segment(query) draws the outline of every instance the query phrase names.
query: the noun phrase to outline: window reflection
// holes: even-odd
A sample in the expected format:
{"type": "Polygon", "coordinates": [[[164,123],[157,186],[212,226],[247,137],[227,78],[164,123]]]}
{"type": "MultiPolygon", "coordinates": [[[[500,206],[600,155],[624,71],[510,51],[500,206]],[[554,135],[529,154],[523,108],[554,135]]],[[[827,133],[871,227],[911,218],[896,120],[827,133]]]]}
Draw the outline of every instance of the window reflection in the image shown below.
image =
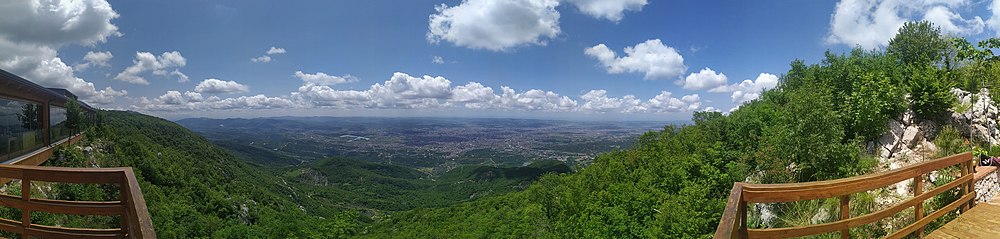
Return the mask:
{"type": "Polygon", "coordinates": [[[5,161],[29,151],[41,147],[44,143],[41,124],[41,105],[29,102],[9,99],[4,98],[0,98],[0,160],[5,161]]]}
{"type": "Polygon", "coordinates": [[[51,137],[53,143],[57,141],[72,135],[66,123],[67,115],[67,110],[64,108],[52,105],[50,105],[50,112],[49,117],[51,137]]]}

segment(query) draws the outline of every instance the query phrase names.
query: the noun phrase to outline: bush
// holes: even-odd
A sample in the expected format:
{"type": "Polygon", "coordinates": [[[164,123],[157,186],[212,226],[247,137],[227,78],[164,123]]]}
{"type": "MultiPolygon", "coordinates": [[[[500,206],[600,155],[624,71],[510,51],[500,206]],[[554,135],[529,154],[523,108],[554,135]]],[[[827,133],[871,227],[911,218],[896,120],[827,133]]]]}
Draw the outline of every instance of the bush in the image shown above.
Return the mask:
{"type": "Polygon", "coordinates": [[[929,67],[911,67],[910,72],[912,77],[909,83],[912,108],[917,118],[925,120],[931,120],[941,122],[944,118],[947,111],[957,100],[950,90],[954,84],[950,82],[945,81],[941,75],[942,71],[929,67]]]}

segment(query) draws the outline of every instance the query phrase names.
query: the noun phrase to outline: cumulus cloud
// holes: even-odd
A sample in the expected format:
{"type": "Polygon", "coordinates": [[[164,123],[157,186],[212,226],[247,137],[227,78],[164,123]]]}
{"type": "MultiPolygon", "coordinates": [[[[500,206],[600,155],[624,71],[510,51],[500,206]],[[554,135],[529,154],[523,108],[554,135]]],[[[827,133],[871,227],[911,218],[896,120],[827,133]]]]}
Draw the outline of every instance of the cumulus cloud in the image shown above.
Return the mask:
{"type": "Polygon", "coordinates": [[[286,51],[284,48],[280,48],[272,46],[271,48],[266,51],[264,55],[257,57],[252,58],[249,60],[253,63],[267,63],[271,61],[272,61],[272,57],[269,55],[282,54],[286,53],[286,51]]]}
{"type": "Polygon", "coordinates": [[[696,73],[691,73],[684,79],[683,84],[683,89],[695,90],[699,90],[715,88],[721,86],[725,85],[727,83],[727,79],[726,75],[721,73],[717,73],[713,70],[707,67],[696,73]]]}
{"type": "Polygon", "coordinates": [[[994,31],[996,35],[1000,36],[1000,0],[993,0],[988,8],[991,12],[991,16],[987,22],[988,27],[994,31]]]}
{"type": "Polygon", "coordinates": [[[947,7],[943,6],[933,6],[924,14],[924,20],[930,21],[940,27],[943,32],[960,35],[972,35],[981,33],[985,27],[985,22],[982,18],[978,16],[968,19],[963,18],[960,14],[953,11],[947,7]]]}
{"type": "Polygon", "coordinates": [[[207,98],[202,98],[202,95],[196,92],[186,92],[182,94],[178,91],[168,91],[163,95],[151,99],[144,97],[139,98],[130,108],[134,110],[147,111],[170,111],[193,110],[226,110],[249,109],[267,109],[294,108],[300,106],[286,97],[270,97],[263,95],[243,96],[228,98],[222,98],[215,96],[207,98]]]}
{"type": "Polygon", "coordinates": [[[254,58],[251,58],[251,62],[256,63],[266,63],[271,61],[273,59],[269,56],[266,55],[258,57],[254,58]]]}
{"type": "Polygon", "coordinates": [[[585,54],[598,60],[608,73],[614,74],[627,73],[644,73],[644,79],[663,79],[676,77],[681,75],[688,69],[684,64],[684,58],[673,48],[662,44],[661,39],[652,39],[634,46],[624,48],[625,56],[620,57],[605,45],[601,44],[586,49],[585,54]]]}
{"type": "Polygon", "coordinates": [[[444,64],[444,59],[442,57],[438,56],[433,56],[432,59],[432,63],[437,64],[444,64]]]}
{"type": "Polygon", "coordinates": [[[58,46],[77,43],[87,45],[92,45],[105,42],[108,36],[119,35],[117,28],[111,21],[119,16],[105,0],[50,0],[46,1],[6,1],[0,9],[0,37],[16,42],[28,42],[48,46],[58,46]]]}
{"type": "Polygon", "coordinates": [[[267,55],[278,54],[282,54],[286,53],[286,50],[283,48],[279,48],[272,46],[266,53],[267,55]]]}
{"type": "Polygon", "coordinates": [[[355,82],[359,80],[351,75],[338,76],[334,76],[328,75],[322,72],[318,72],[314,74],[303,73],[302,71],[295,71],[294,76],[307,83],[311,83],[317,85],[331,85],[355,82]]]}
{"type": "Polygon", "coordinates": [[[110,67],[109,61],[114,57],[110,52],[95,52],[91,51],[86,53],[83,60],[85,62],[74,65],[73,67],[75,71],[81,71],[93,66],[110,67]]]}
{"type": "Polygon", "coordinates": [[[227,93],[225,94],[234,93],[241,93],[249,91],[249,87],[245,85],[238,83],[234,81],[226,81],[212,78],[204,80],[198,84],[195,88],[195,92],[201,93],[214,94],[227,93]]]}
{"type": "MultiPolygon", "coordinates": [[[[364,109],[431,109],[460,108],[486,110],[540,112],[633,113],[653,113],[697,111],[701,109],[702,99],[698,94],[687,95],[677,98],[665,91],[656,96],[645,101],[633,95],[618,97],[609,96],[607,91],[602,89],[591,90],[575,99],[555,92],[538,89],[519,91],[507,86],[501,86],[498,91],[477,82],[469,82],[463,85],[452,86],[452,81],[441,76],[413,76],[397,71],[386,81],[374,84],[364,90],[353,90],[335,89],[328,85],[320,85],[313,82],[304,82],[302,86],[288,95],[271,97],[262,95],[221,98],[217,96],[204,97],[201,93],[226,92],[221,88],[238,88],[239,83],[209,79],[196,86],[193,92],[168,91],[161,96],[152,98],[141,97],[131,107],[136,110],[159,111],[297,108],[364,109]]],[[[236,93],[241,90],[229,90],[236,93]]]]}
{"type": "Polygon", "coordinates": [[[585,102],[579,107],[583,111],[606,112],[624,112],[628,113],[645,111],[647,109],[642,105],[642,101],[637,98],[633,95],[627,95],[621,98],[607,97],[607,91],[602,89],[603,90],[592,90],[580,97],[585,102]]]}
{"type": "Polygon", "coordinates": [[[137,52],[133,64],[118,74],[112,79],[135,84],[149,85],[149,81],[141,75],[146,72],[152,72],[153,75],[162,76],[172,75],[178,77],[178,81],[183,82],[188,80],[186,76],[177,69],[186,65],[186,59],[182,56],[180,52],[174,51],[161,53],[160,57],[148,52],[137,52]],[[166,71],[172,69],[171,72],[166,71]]]}
{"type": "Polygon", "coordinates": [[[843,44],[853,46],[857,45],[869,49],[881,46],[886,46],[888,42],[905,22],[915,20],[927,20],[942,28],[947,33],[961,35],[969,35],[981,33],[986,23],[980,17],[964,18],[955,11],[969,4],[968,0],[936,0],[919,1],[897,0],[843,0],[837,4],[830,23],[830,29],[825,41],[830,44],[843,44]]]}
{"type": "Polygon", "coordinates": [[[753,80],[747,79],[739,83],[726,86],[722,86],[709,90],[709,92],[732,92],[731,99],[733,103],[741,103],[753,100],[759,97],[763,91],[774,88],[778,85],[778,77],[775,75],[767,73],[760,73],[757,78],[753,80]]]}
{"type": "Polygon", "coordinates": [[[364,91],[348,90],[337,90],[325,85],[320,85],[308,82],[299,88],[298,92],[294,92],[293,96],[298,97],[316,105],[348,107],[361,106],[372,108],[429,108],[438,107],[451,96],[452,90],[450,86],[451,82],[443,77],[433,77],[429,76],[415,77],[397,71],[387,82],[373,84],[369,89],[364,91]]]}
{"type": "Polygon", "coordinates": [[[625,11],[639,11],[647,4],[647,0],[565,0],[574,5],[582,12],[595,18],[603,18],[615,22],[619,22],[623,17],[625,11]]]}
{"type": "Polygon", "coordinates": [[[75,76],[74,70],[58,57],[58,49],[69,44],[76,44],[90,46],[105,42],[108,37],[120,35],[116,26],[110,22],[119,16],[105,0],[86,0],[80,1],[52,0],[50,1],[18,1],[4,2],[0,8],[0,59],[0,67],[10,72],[46,87],[65,88],[75,93],[83,101],[94,104],[110,104],[115,98],[128,94],[123,90],[115,90],[109,87],[102,89],[96,87],[93,83],[75,76]]]}
{"type": "Polygon", "coordinates": [[[701,105],[700,97],[696,94],[683,96],[680,99],[673,97],[671,92],[661,91],[661,93],[654,97],[648,100],[645,104],[649,111],[662,113],[667,112],[695,111],[699,109],[701,105]]]}
{"type": "Polygon", "coordinates": [[[470,82],[465,85],[455,87],[452,91],[452,97],[448,100],[454,103],[463,105],[467,108],[474,109],[480,109],[495,108],[500,101],[500,97],[496,95],[494,91],[491,87],[487,87],[477,82],[470,82]]]}
{"type": "Polygon", "coordinates": [[[436,13],[429,17],[429,30],[426,38],[432,43],[437,43],[443,40],[462,47],[495,51],[505,51],[512,48],[528,45],[546,45],[548,40],[554,38],[560,33],[559,20],[559,12],[555,9],[560,3],[555,0],[465,0],[458,5],[451,7],[443,4],[436,7],[436,13]]]}
{"type": "Polygon", "coordinates": [[[572,111],[578,106],[577,101],[573,100],[566,96],[561,96],[555,92],[536,89],[529,90],[521,93],[516,92],[515,90],[506,86],[501,87],[502,93],[500,97],[500,108],[507,109],[514,109],[532,111],[557,111],[561,112],[572,111]]]}

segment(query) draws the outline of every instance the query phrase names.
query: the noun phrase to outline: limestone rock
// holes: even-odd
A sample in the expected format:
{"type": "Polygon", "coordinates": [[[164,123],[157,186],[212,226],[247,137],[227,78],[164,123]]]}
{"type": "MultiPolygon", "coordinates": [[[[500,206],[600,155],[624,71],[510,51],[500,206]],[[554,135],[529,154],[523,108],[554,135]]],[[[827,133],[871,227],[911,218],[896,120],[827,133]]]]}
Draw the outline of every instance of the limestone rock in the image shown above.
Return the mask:
{"type": "Polygon", "coordinates": [[[828,210],[825,208],[820,208],[817,212],[811,219],[811,223],[814,224],[819,224],[825,222],[829,217],[830,216],[828,210]]]}
{"type": "Polygon", "coordinates": [[[913,149],[923,138],[923,134],[918,126],[908,126],[910,127],[905,128],[901,138],[902,143],[907,147],[913,149]]]}

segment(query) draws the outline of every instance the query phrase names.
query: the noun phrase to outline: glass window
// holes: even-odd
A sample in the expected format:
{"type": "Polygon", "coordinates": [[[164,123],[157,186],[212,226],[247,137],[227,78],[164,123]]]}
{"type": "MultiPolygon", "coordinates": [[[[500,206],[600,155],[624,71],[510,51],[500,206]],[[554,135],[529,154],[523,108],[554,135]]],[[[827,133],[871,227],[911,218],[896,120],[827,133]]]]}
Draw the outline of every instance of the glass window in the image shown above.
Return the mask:
{"type": "Polygon", "coordinates": [[[67,113],[67,109],[53,105],[50,105],[49,118],[50,125],[49,129],[51,134],[52,143],[55,143],[55,141],[60,140],[70,135],[70,131],[66,125],[67,113]]]}
{"type": "Polygon", "coordinates": [[[0,98],[0,160],[5,161],[40,147],[44,145],[42,136],[41,113],[41,105],[25,101],[2,98],[0,98]]]}

